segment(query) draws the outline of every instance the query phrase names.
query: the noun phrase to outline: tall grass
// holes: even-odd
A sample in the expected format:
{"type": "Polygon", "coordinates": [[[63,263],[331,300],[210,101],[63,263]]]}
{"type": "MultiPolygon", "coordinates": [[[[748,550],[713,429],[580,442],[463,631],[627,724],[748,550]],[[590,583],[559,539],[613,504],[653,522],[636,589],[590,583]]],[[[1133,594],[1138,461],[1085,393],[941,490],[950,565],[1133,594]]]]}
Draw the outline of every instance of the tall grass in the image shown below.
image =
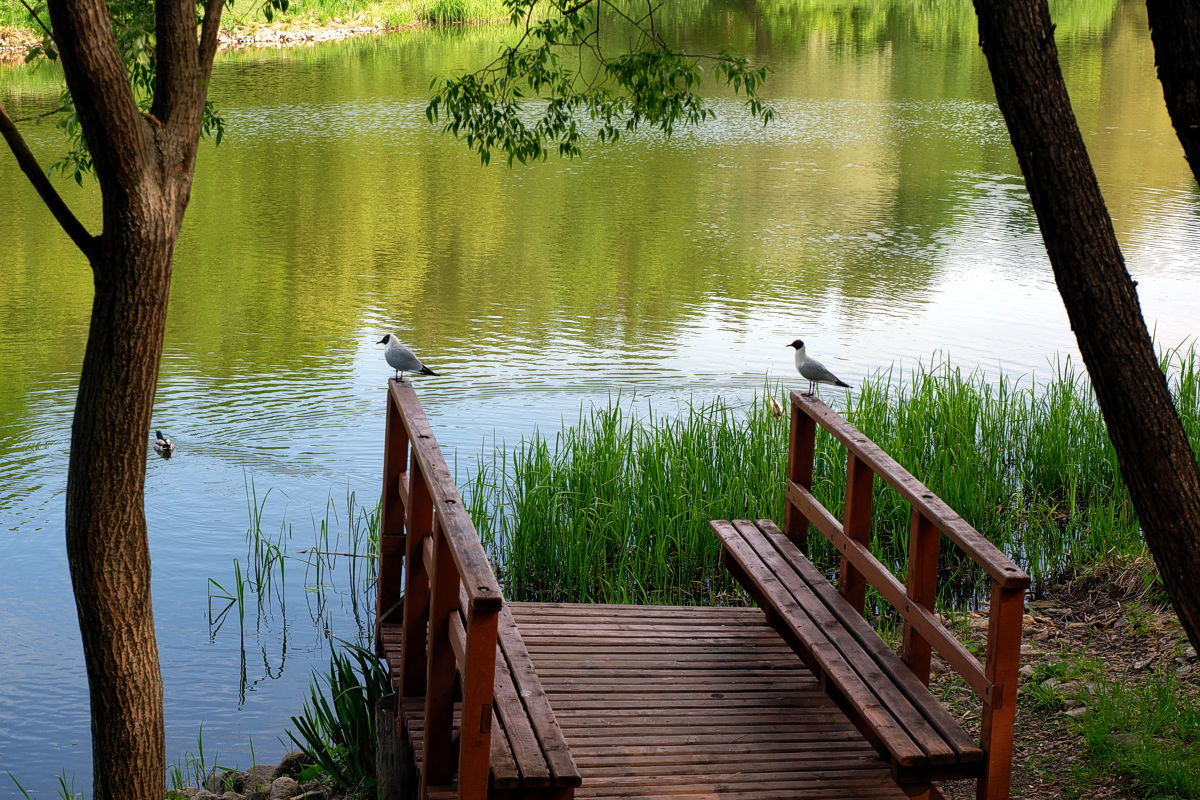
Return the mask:
{"type": "MultiPolygon", "coordinates": [[[[577,422],[549,438],[538,433],[485,459],[466,491],[480,534],[497,559],[509,598],[612,602],[699,603],[728,601],[735,590],[718,562],[719,548],[706,523],[715,518],[782,518],[787,422],[770,411],[770,392],[739,408],[719,400],[687,407],[674,417],[636,412],[628,402],[582,411],[577,422]]],[[[1077,567],[1142,548],[1140,529],[1088,381],[1067,359],[1045,384],[1002,375],[997,380],[941,362],[905,373],[893,369],[868,378],[847,401],[845,416],[1031,573],[1037,589],[1077,567]]],[[[900,496],[876,480],[871,549],[899,574],[905,569],[909,507],[900,496]]],[[[1200,448],[1200,386],[1195,349],[1164,355],[1163,365],[1193,445],[1200,448]]],[[[813,492],[835,514],[842,513],[845,450],[823,431],[817,437],[813,492]]],[[[942,604],[961,605],[977,598],[979,576],[946,550],[942,604]]],[[[820,563],[832,567],[834,554],[819,535],[812,536],[812,556],[820,563]]]]}
{"type": "Polygon", "coordinates": [[[343,641],[339,649],[331,650],[329,673],[314,676],[302,715],[290,718],[297,732],[288,731],[289,738],[340,788],[352,791],[364,797],[374,796],[375,772],[375,707],[380,698],[391,691],[387,669],[371,651],[343,641]]]}

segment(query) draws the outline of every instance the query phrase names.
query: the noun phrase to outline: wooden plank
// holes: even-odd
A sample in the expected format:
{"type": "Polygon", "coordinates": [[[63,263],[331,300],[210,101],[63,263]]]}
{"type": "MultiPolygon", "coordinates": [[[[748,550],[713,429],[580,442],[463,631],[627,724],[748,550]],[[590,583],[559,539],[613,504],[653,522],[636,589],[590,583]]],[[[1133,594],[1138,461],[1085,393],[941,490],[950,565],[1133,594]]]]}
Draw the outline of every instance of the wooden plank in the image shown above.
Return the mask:
{"type": "Polygon", "coordinates": [[[435,517],[433,540],[435,563],[431,578],[431,594],[424,720],[425,728],[424,754],[421,787],[422,794],[430,784],[447,784],[453,779],[453,750],[451,745],[453,697],[456,673],[456,658],[450,643],[451,617],[457,617],[459,578],[452,555],[452,546],[442,532],[439,517],[435,517]]]}
{"type": "MultiPolygon", "coordinates": [[[[460,669],[462,680],[461,721],[459,732],[458,786],[460,800],[485,800],[488,794],[494,697],[495,669],[497,656],[496,611],[476,605],[468,609],[465,627],[464,655],[460,669]]],[[[452,623],[460,620],[460,614],[452,613],[452,623]]]]}
{"type": "Polygon", "coordinates": [[[1030,577],[993,544],[980,534],[959,515],[883,450],[816,397],[793,390],[790,395],[793,404],[801,409],[829,432],[890,485],[913,506],[918,509],[996,581],[1006,588],[1029,588],[1030,577]]]}
{"type": "MultiPolygon", "coordinates": [[[[619,798],[729,798],[773,800],[783,797],[904,799],[883,761],[840,712],[785,642],[768,627],[757,608],[690,609],[686,608],[615,609],[607,619],[590,609],[567,615],[598,632],[594,652],[558,653],[553,633],[563,617],[551,604],[507,604],[583,778],[576,797],[619,798]],[[647,636],[655,625],[693,626],[694,642],[713,641],[707,657],[685,638],[647,636]],[[604,627],[608,623],[628,626],[630,644],[625,646],[604,627]],[[747,754],[740,762],[732,755],[739,747],[747,754]],[[745,637],[730,635],[730,629],[755,634],[745,637]],[[771,704],[753,699],[755,695],[773,697],[771,704]],[[672,748],[682,756],[673,763],[669,756],[672,748]],[[588,664],[584,667],[557,667],[563,664],[588,664]],[[686,698],[691,691],[704,702],[686,698]],[[754,706],[741,709],[744,699],[754,706]]],[[[578,649],[580,637],[572,637],[571,650],[578,649]]]]}
{"type": "Polygon", "coordinates": [[[503,653],[498,648],[496,654],[496,677],[495,700],[498,717],[503,720],[513,752],[514,762],[521,778],[521,785],[532,787],[550,786],[550,770],[546,762],[514,683],[510,669],[503,653]]]}
{"type": "Polygon", "coordinates": [[[454,653],[457,667],[460,671],[466,662],[467,638],[465,626],[463,622],[461,610],[456,609],[456,613],[450,615],[449,642],[454,653]]]}
{"type": "Polygon", "coordinates": [[[784,560],[824,603],[838,624],[853,635],[870,659],[886,674],[887,678],[921,714],[924,722],[933,727],[943,739],[952,746],[958,761],[978,761],[981,756],[980,748],[966,733],[958,722],[882,640],[864,619],[840,603],[840,598],[816,568],[794,546],[770,520],[760,520],[756,528],[773,547],[777,555],[784,560]]]}
{"type": "MultiPolygon", "coordinates": [[[[816,430],[815,421],[792,403],[790,411],[789,443],[787,469],[787,479],[811,490],[813,474],[816,430]]],[[[784,529],[789,537],[803,550],[807,550],[808,522],[791,504],[785,503],[784,514],[784,529]]]]}
{"type": "MultiPolygon", "coordinates": [[[[908,737],[922,749],[931,763],[951,763],[959,760],[962,751],[947,741],[957,733],[970,746],[970,741],[944,709],[914,677],[859,614],[831,586],[784,535],[772,524],[759,526],[747,521],[738,521],[733,525],[798,602],[806,596],[816,601],[804,604],[808,615],[825,633],[847,663],[860,677],[869,694],[857,698],[839,686],[856,705],[879,701],[906,732],[908,737]],[[943,713],[938,718],[949,730],[943,731],[931,725],[926,715],[936,715],[939,710],[943,713]],[[782,547],[792,558],[785,558],[775,547],[782,547]]],[[[903,765],[918,763],[896,760],[903,765]]]]}
{"type": "Polygon", "coordinates": [[[996,686],[991,703],[985,706],[982,721],[981,742],[985,752],[985,769],[977,787],[977,800],[1002,800],[1008,797],[1011,780],[1011,764],[1013,744],[1013,724],[1016,712],[1018,676],[1024,605],[1024,588],[1010,589],[994,584],[989,609],[989,630],[986,662],[989,680],[996,686]]]}
{"type": "Polygon", "coordinates": [[[555,786],[579,786],[581,779],[547,696],[512,614],[506,604],[498,614],[498,641],[500,650],[509,666],[514,684],[523,702],[533,729],[546,758],[555,786]]]}
{"type": "Polygon", "coordinates": [[[877,734],[895,761],[903,765],[925,763],[929,756],[896,719],[886,705],[877,698],[827,635],[835,631],[825,631],[817,621],[810,616],[808,605],[802,603],[763,562],[761,557],[743,537],[743,531],[731,524],[714,520],[710,525],[724,543],[725,549],[746,573],[750,583],[746,588],[763,599],[765,605],[777,610],[780,620],[793,634],[822,671],[853,704],[864,725],[877,734]]]}
{"type": "MultiPolygon", "coordinates": [[[[848,451],[847,456],[845,494],[845,512],[842,526],[843,534],[850,540],[858,543],[865,548],[869,546],[873,503],[874,474],[868,465],[854,453],[848,451]]],[[[864,613],[867,581],[862,572],[854,566],[854,562],[843,553],[841,557],[839,591],[846,600],[860,615],[864,613]]]]}
{"type": "Polygon", "coordinates": [[[844,556],[850,559],[880,593],[942,656],[979,696],[987,700],[992,686],[978,661],[941,623],[931,612],[907,598],[905,587],[863,546],[845,537],[838,522],[810,493],[794,484],[788,486],[789,498],[803,507],[816,526],[844,556]]]}
{"type": "Polygon", "coordinates": [[[403,594],[403,559],[405,543],[405,509],[408,501],[396,491],[400,476],[407,468],[408,437],[398,411],[389,393],[386,411],[383,470],[383,486],[381,500],[379,553],[376,592],[376,622],[377,628],[376,645],[379,650],[378,626],[392,621],[391,617],[403,594]]]}
{"type": "Polygon", "coordinates": [[[433,505],[419,465],[411,466],[412,491],[407,510],[405,597],[402,617],[403,623],[402,648],[399,662],[400,668],[399,693],[404,696],[424,695],[425,689],[427,650],[427,631],[429,607],[429,571],[422,556],[424,543],[433,532],[433,505]]]}
{"type": "MultiPolygon", "coordinates": [[[[502,714],[496,714],[492,730],[490,763],[491,771],[491,787],[499,789],[511,789],[520,785],[520,774],[515,758],[512,753],[511,737],[502,714]]],[[[497,668],[497,684],[501,680],[499,662],[497,668]]],[[[499,687],[497,687],[497,696],[499,696],[499,687]]]]}
{"type": "MultiPolygon", "coordinates": [[[[932,617],[938,589],[938,565],[940,545],[940,531],[917,508],[913,508],[910,517],[906,594],[913,603],[922,608],[932,617]]],[[[902,637],[902,657],[904,662],[922,683],[928,687],[930,676],[932,646],[906,617],[902,637]]]]}
{"type": "Polygon", "coordinates": [[[430,487],[430,492],[456,565],[472,607],[498,610],[502,602],[502,594],[473,524],[462,502],[453,479],[433,435],[432,428],[410,384],[392,379],[389,383],[390,392],[404,419],[410,438],[413,458],[420,466],[430,487]]]}

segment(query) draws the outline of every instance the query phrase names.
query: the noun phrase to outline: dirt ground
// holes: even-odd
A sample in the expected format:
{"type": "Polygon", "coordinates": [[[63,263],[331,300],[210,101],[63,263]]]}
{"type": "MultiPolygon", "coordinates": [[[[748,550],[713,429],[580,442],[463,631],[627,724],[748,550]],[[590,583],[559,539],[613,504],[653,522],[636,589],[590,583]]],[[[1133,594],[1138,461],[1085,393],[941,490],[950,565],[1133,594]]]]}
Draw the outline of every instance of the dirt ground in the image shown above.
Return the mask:
{"type": "MultiPolygon", "coordinates": [[[[1100,663],[1103,680],[1131,685],[1158,670],[1178,675],[1183,691],[1200,698],[1200,665],[1174,614],[1145,578],[1154,574],[1152,564],[1146,559],[1121,566],[1107,565],[1028,603],[1022,646],[1022,678],[1016,723],[1012,797],[1028,800],[1058,800],[1062,798],[1092,798],[1106,800],[1136,797],[1124,790],[1119,780],[1080,779],[1087,748],[1070,713],[1086,714],[1086,705],[1048,711],[1032,696],[1039,666],[1090,659],[1100,663]]],[[[979,714],[978,701],[960,682],[950,680],[945,664],[935,665],[933,688],[976,731],[979,714]]],[[[963,800],[974,797],[973,783],[961,782],[941,787],[948,799],[963,800]]],[[[971,619],[971,638],[982,647],[986,632],[986,618],[971,619]]],[[[1060,685],[1057,692],[1064,696],[1078,692],[1072,686],[1060,685]]]]}

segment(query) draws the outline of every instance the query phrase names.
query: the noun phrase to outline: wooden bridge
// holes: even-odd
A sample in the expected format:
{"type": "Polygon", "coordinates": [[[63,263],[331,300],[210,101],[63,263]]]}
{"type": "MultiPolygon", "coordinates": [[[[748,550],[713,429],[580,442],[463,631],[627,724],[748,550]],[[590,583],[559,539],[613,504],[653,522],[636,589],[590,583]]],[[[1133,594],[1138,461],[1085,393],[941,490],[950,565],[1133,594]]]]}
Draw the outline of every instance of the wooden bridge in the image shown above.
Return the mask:
{"type": "Polygon", "coordinates": [[[1008,798],[1026,575],[894,460],[818,399],[793,391],[784,530],[767,521],[714,521],[710,527],[723,543],[723,561],[759,605],[759,609],[506,602],[411,385],[394,379],[389,383],[377,609],[378,646],[388,662],[396,692],[397,741],[411,771],[410,795],[423,799],[656,798],[675,800],[779,798],[939,798],[938,781],[973,777],[980,800],[1008,798]],[[986,657],[982,666],[933,612],[940,544],[943,534],[992,578],[986,657]],[[874,477],[879,476],[912,504],[907,583],[902,585],[868,550],[874,477]],[[838,521],[810,493],[818,423],[847,447],[845,519],[838,521]],[[934,648],[982,700],[981,738],[974,740],[927,689],[934,648]],[[905,618],[901,653],[897,655],[861,617],[868,582],[905,618]],[[804,555],[810,525],[831,540],[842,556],[838,588],[827,581],[804,555]]]}

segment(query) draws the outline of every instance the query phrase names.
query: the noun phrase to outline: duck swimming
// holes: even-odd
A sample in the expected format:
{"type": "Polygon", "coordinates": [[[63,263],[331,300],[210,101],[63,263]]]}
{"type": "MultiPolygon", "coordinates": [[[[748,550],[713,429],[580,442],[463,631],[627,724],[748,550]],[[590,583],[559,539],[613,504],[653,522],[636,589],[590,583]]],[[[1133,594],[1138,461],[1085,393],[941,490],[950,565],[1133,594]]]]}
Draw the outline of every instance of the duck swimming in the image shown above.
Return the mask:
{"type": "Polygon", "coordinates": [[[175,447],[171,439],[163,434],[160,430],[156,430],[156,438],[154,444],[154,448],[156,452],[165,457],[170,457],[175,447]]]}

